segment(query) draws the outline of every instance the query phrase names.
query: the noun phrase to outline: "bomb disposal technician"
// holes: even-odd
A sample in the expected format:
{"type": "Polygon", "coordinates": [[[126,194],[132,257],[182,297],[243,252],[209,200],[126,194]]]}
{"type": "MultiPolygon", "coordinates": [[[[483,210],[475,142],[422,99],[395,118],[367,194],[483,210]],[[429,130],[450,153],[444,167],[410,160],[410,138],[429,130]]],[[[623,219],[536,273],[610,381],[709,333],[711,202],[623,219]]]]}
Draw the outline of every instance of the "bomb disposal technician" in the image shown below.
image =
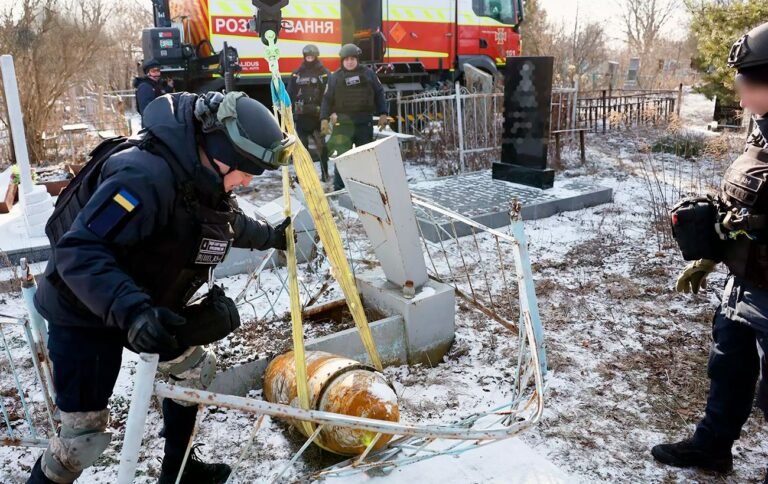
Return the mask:
{"type": "Polygon", "coordinates": [[[319,59],[320,52],[317,46],[310,44],[303,47],[303,61],[300,67],[292,73],[288,88],[288,92],[293,103],[293,109],[296,131],[299,138],[308,150],[310,135],[315,141],[321,168],[321,178],[324,182],[328,181],[328,152],[324,138],[321,134],[320,108],[330,73],[319,59]]]}
{"type": "MultiPolygon", "coordinates": [[[[35,305],[49,323],[49,347],[57,405],[61,412],[61,428],[33,469],[29,483],[71,483],[88,467],[93,464],[110,443],[108,402],[120,369],[124,346],[136,352],[160,353],[160,369],[174,384],[205,390],[215,376],[216,356],[203,345],[219,340],[239,326],[239,316],[233,301],[214,285],[203,299],[188,305],[193,294],[205,284],[231,247],[286,249],[285,232],[289,219],[275,227],[247,216],[238,208],[231,192],[235,187],[248,185],[252,177],[287,164],[295,139],[284,134],[268,108],[239,92],[222,93],[212,92],[202,96],[185,93],[167,94],[150,103],[144,111],[145,130],[139,138],[121,143],[103,144],[95,150],[89,163],[62,195],[46,228],[54,250],[36,294],[35,305]]],[[[174,483],[194,426],[198,407],[165,399],[162,403],[165,446],[159,483],[174,483]]],[[[203,463],[193,452],[184,469],[181,483],[224,483],[230,472],[229,465],[203,463]]]]}
{"type": "MultiPolygon", "coordinates": [[[[379,126],[382,130],[387,124],[387,110],[383,87],[373,71],[359,63],[359,58],[363,51],[356,45],[348,44],[341,47],[340,54],[343,66],[331,75],[326,93],[323,99],[321,111],[321,134],[326,135],[332,133],[327,147],[331,156],[341,155],[355,146],[360,146],[373,141],[373,116],[379,114],[379,126]]],[[[339,190],[345,187],[339,174],[338,170],[334,170],[334,189],[339,190]]]]}

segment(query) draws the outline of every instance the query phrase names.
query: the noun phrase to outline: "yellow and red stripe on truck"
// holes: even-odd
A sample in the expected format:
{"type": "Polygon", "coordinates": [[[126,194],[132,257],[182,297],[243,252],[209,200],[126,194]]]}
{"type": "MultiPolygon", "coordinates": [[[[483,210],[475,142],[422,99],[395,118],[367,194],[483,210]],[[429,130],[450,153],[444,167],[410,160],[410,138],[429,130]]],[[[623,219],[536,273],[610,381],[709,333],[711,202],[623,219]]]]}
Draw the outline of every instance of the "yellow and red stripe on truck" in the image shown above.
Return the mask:
{"type": "MultiPolygon", "coordinates": [[[[417,6],[412,0],[382,0],[381,31],[387,41],[383,60],[389,62],[422,62],[427,70],[450,69],[455,67],[457,56],[485,56],[500,65],[507,56],[519,55],[519,37],[512,25],[506,25],[494,19],[479,16],[474,13],[471,0],[421,0],[417,6]]],[[[254,9],[250,0],[170,0],[172,18],[187,17],[192,43],[196,45],[207,38],[218,51],[225,41],[239,51],[244,76],[269,74],[264,57],[264,47],[256,34],[248,30],[248,22],[253,17],[254,9]]],[[[283,11],[283,29],[280,35],[281,67],[286,75],[302,63],[301,51],[308,42],[318,46],[324,63],[331,71],[339,67],[338,51],[342,41],[342,10],[340,0],[292,0],[283,11]]]]}

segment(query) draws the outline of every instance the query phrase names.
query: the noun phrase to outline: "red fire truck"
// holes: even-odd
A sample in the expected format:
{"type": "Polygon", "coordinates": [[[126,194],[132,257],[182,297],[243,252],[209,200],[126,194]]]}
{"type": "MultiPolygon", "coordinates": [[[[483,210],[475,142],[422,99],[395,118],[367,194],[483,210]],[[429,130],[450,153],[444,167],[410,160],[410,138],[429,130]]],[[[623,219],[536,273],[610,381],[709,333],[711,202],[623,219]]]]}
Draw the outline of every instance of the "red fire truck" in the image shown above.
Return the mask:
{"type": "MultiPolygon", "coordinates": [[[[456,78],[468,63],[494,75],[507,57],[520,54],[519,26],[522,21],[522,0],[346,0],[290,0],[282,9],[282,28],[280,34],[281,68],[286,75],[299,66],[303,46],[311,42],[319,47],[323,62],[331,71],[339,67],[338,50],[343,43],[354,43],[362,48],[364,63],[372,64],[387,87],[413,90],[413,83],[426,83],[431,80],[456,78]]],[[[240,67],[238,85],[245,86],[265,83],[269,71],[264,56],[264,46],[253,29],[254,6],[250,0],[153,0],[156,27],[144,30],[144,56],[161,61],[165,73],[179,80],[184,88],[190,90],[218,89],[224,84],[220,75],[218,55],[226,44],[236,50],[236,58],[240,67]]]]}

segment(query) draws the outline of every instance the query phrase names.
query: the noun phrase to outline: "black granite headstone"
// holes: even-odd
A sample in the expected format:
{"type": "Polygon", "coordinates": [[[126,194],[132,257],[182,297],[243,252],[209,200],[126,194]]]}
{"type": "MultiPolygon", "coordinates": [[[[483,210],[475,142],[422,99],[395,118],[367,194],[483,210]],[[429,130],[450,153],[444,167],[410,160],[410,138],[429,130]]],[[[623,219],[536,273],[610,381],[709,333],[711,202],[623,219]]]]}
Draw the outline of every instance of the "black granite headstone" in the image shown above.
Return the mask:
{"type": "Polygon", "coordinates": [[[501,162],[494,164],[492,170],[493,179],[498,179],[544,189],[553,187],[554,181],[554,171],[547,168],[547,151],[550,134],[550,122],[553,70],[553,57],[509,57],[507,61],[505,76],[505,115],[501,162]]]}

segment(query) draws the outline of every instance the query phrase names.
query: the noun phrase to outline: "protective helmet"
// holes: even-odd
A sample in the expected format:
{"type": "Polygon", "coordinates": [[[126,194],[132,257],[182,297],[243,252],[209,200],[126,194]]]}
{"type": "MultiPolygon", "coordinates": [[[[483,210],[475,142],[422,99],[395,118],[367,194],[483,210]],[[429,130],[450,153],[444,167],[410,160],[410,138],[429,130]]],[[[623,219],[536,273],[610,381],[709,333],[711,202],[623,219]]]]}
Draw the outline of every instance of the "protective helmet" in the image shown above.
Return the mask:
{"type": "Polygon", "coordinates": [[[153,68],[160,68],[161,66],[160,62],[154,59],[146,59],[143,63],[142,67],[145,75],[148,74],[149,70],[153,68]]]}
{"type": "Polygon", "coordinates": [[[254,175],[260,174],[265,170],[274,170],[288,164],[295,145],[295,138],[283,132],[273,114],[261,103],[248,97],[245,93],[234,91],[226,94],[211,92],[197,98],[194,112],[196,119],[200,121],[203,134],[202,146],[209,158],[216,159],[232,168],[254,175]]]}
{"type": "Polygon", "coordinates": [[[728,65],[739,70],[747,69],[762,66],[768,70],[768,23],[764,23],[753,29],[733,44],[728,59],[728,65]]]}
{"type": "Polygon", "coordinates": [[[341,59],[349,57],[354,57],[358,58],[362,54],[362,50],[358,46],[354,44],[345,44],[341,49],[339,54],[341,59]]]}
{"type": "Polygon", "coordinates": [[[317,46],[316,46],[312,44],[309,44],[304,47],[302,51],[303,57],[311,56],[318,57],[320,56],[320,52],[317,46]]]}

